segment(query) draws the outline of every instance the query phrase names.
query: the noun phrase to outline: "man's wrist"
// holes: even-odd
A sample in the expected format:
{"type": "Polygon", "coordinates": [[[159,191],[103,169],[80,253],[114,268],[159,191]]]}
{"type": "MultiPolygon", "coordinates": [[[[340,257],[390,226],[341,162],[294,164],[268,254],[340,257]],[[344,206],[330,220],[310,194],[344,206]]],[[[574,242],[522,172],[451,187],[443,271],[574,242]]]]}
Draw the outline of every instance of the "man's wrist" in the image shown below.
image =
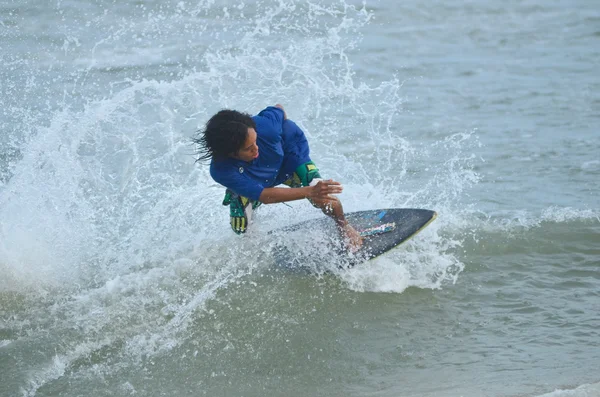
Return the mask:
{"type": "Polygon", "coordinates": [[[314,194],[314,192],[315,186],[307,186],[306,188],[305,186],[306,192],[305,198],[312,198],[314,194]]]}

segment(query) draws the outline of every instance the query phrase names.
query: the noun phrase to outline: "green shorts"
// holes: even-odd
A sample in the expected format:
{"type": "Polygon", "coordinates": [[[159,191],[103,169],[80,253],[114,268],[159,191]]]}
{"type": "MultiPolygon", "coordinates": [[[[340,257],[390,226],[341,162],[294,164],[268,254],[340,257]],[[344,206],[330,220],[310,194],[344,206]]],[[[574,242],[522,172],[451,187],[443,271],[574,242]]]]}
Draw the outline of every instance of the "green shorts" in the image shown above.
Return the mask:
{"type": "MultiPolygon", "coordinates": [[[[237,234],[241,234],[246,232],[252,211],[262,204],[260,201],[252,200],[246,197],[241,196],[228,189],[227,190],[222,204],[230,206],[230,224],[233,230],[237,234]]],[[[282,183],[292,188],[309,186],[313,179],[320,179],[319,168],[311,161],[299,166],[288,180],[282,183]]]]}

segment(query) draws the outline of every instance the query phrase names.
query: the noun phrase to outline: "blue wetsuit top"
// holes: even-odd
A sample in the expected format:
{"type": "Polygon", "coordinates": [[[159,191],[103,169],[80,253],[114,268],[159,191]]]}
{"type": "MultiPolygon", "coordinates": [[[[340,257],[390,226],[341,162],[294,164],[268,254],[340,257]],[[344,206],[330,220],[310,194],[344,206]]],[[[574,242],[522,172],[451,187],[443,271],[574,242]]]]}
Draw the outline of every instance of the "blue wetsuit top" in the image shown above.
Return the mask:
{"type": "Polygon", "coordinates": [[[263,189],[275,186],[290,178],[294,171],[299,165],[310,161],[308,144],[303,133],[297,125],[290,120],[284,120],[284,113],[282,109],[271,106],[263,110],[253,118],[256,125],[257,143],[259,150],[259,157],[250,162],[231,158],[221,159],[212,159],[210,167],[211,177],[218,183],[228,188],[239,195],[258,201],[263,189]]]}

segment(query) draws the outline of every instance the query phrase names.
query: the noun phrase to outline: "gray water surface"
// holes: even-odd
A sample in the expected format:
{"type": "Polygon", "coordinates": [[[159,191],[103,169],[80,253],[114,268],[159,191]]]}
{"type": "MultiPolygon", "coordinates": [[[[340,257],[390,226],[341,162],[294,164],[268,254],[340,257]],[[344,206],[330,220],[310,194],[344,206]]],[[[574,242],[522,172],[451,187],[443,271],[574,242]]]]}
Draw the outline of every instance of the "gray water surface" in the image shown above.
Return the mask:
{"type": "Polygon", "coordinates": [[[600,159],[600,10],[594,1],[490,1],[369,2],[231,1],[64,1],[51,3],[33,1],[0,3],[0,396],[159,395],[196,396],[600,396],[600,159]],[[214,112],[227,106],[253,113],[279,102],[308,135],[313,158],[323,175],[343,182],[342,200],[347,211],[399,207],[437,210],[438,218],[419,235],[386,256],[351,269],[338,269],[336,257],[313,238],[304,246],[317,260],[283,268],[271,252],[276,242],[299,244],[267,236],[267,231],[321,215],[306,202],[260,207],[250,233],[239,239],[229,229],[226,208],[220,204],[224,190],[210,179],[206,166],[195,164],[190,139],[214,112]]]}

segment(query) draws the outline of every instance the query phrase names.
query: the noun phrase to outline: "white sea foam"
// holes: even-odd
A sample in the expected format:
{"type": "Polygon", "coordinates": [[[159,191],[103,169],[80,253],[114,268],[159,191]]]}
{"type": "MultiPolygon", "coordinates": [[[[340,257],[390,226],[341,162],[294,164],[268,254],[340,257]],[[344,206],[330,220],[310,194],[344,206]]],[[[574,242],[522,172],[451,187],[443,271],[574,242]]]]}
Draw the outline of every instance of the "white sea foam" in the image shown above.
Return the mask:
{"type": "Polygon", "coordinates": [[[552,392],[548,393],[538,396],[539,397],[596,397],[600,396],[600,383],[596,383],[594,384],[585,384],[573,389],[558,389],[552,392]]]}
{"type": "Polygon", "coordinates": [[[340,278],[352,289],[358,291],[391,292],[400,293],[410,286],[425,289],[437,289],[443,286],[455,283],[465,266],[452,251],[461,244],[460,240],[444,237],[439,233],[444,227],[443,221],[436,225],[437,220],[409,241],[376,259],[364,263],[351,269],[338,272],[340,278]]]}
{"type": "MultiPolygon", "coordinates": [[[[348,18],[326,20],[326,33],[282,47],[273,42],[271,52],[262,51],[263,43],[255,39],[268,33],[261,30],[247,30],[237,51],[225,48],[205,53],[206,71],[190,73],[182,79],[170,82],[130,81],[110,98],[89,102],[83,110],[57,112],[49,127],[41,127],[28,145],[9,185],[0,196],[0,214],[4,221],[0,249],[0,263],[8,276],[0,287],[5,290],[30,286],[77,286],[88,280],[110,280],[148,263],[156,263],[178,257],[201,241],[208,241],[219,235],[229,235],[224,209],[219,204],[222,189],[211,182],[206,167],[194,167],[188,138],[212,111],[224,106],[255,110],[257,97],[268,103],[284,98],[290,114],[304,126],[313,146],[313,153],[325,175],[344,181],[346,188],[344,199],[347,210],[365,209],[365,197],[369,197],[367,206],[396,206],[441,207],[452,204],[462,192],[477,179],[469,167],[473,157],[462,153],[475,142],[472,134],[456,134],[426,149],[412,146],[393,130],[393,119],[401,114],[401,83],[394,79],[373,87],[356,83],[345,51],[356,43],[356,38],[348,39],[348,32],[356,32],[371,20],[365,8],[344,6],[348,18]],[[400,188],[412,163],[433,156],[446,157],[445,171],[434,174],[418,191],[407,192],[400,188]],[[374,145],[368,165],[332,148],[344,133],[359,129],[369,137],[365,143],[374,145]],[[340,98],[346,103],[346,110],[338,107],[340,98]],[[239,91],[250,90],[248,96],[238,96],[239,91]],[[329,56],[342,54],[333,64],[329,56]],[[205,92],[217,94],[206,98],[205,92]]],[[[321,13],[336,15],[341,11],[312,5],[301,26],[322,24],[321,13]]],[[[294,24],[266,12],[255,25],[293,30],[294,24]]],[[[295,4],[281,3],[279,12],[295,14],[295,4]]],[[[272,218],[280,227],[285,218],[280,215],[272,218]]]]}
{"type": "Polygon", "coordinates": [[[583,210],[569,207],[563,208],[553,206],[542,211],[540,221],[545,222],[551,222],[560,223],[574,221],[600,221],[600,210],[596,209],[591,209],[583,210]]]}
{"type": "Polygon", "coordinates": [[[581,165],[581,169],[585,171],[596,171],[600,170],[600,160],[593,160],[585,162],[581,165]]]}
{"type": "Polygon", "coordinates": [[[550,206],[540,211],[516,210],[496,211],[490,214],[485,213],[479,210],[469,209],[462,211],[445,214],[449,219],[449,228],[455,233],[467,233],[477,240],[479,233],[505,233],[507,237],[513,236],[514,233],[536,229],[543,227],[549,224],[568,224],[574,222],[583,222],[581,223],[592,225],[600,221],[600,211],[596,209],[581,209],[569,207],[550,206]]]}

